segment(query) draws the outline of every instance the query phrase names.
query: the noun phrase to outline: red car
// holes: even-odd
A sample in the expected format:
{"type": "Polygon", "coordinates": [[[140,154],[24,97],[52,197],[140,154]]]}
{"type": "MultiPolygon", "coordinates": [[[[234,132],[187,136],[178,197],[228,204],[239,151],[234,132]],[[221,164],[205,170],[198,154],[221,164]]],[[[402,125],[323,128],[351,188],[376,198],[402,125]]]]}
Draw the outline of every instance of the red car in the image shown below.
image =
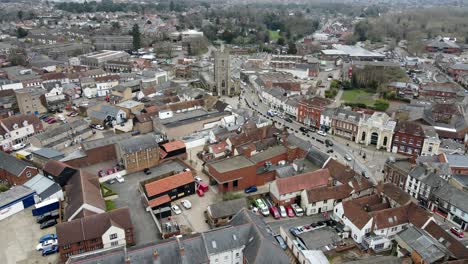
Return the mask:
{"type": "Polygon", "coordinates": [[[289,205],[287,206],[286,207],[286,211],[288,216],[290,217],[294,217],[295,215],[295,214],[291,206],[289,205]]]}
{"type": "Polygon", "coordinates": [[[53,119],[49,119],[48,121],[45,121],[49,124],[56,123],[57,121],[58,120],[51,118],[53,119]]]}
{"type": "Polygon", "coordinates": [[[278,210],[275,206],[271,206],[269,209],[270,213],[275,219],[279,219],[280,217],[279,211],[278,210]]]}
{"type": "Polygon", "coordinates": [[[464,232],[461,230],[455,227],[451,227],[453,228],[450,228],[450,232],[457,236],[457,237],[462,238],[464,237],[464,232]]]}

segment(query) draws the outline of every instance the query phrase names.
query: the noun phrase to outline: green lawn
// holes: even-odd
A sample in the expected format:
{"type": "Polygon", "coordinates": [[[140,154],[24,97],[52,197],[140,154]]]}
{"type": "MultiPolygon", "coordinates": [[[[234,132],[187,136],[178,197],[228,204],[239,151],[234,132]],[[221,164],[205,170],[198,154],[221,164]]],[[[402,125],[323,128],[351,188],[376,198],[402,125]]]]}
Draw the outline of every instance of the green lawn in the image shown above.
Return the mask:
{"type": "Polygon", "coordinates": [[[341,98],[343,101],[351,103],[361,103],[365,104],[369,106],[373,105],[375,100],[373,98],[374,94],[368,92],[364,90],[356,89],[352,89],[354,90],[345,90],[341,98]]]}
{"type": "Polygon", "coordinates": [[[278,31],[270,30],[269,31],[269,37],[270,41],[277,40],[279,39],[279,33],[278,31]]]}

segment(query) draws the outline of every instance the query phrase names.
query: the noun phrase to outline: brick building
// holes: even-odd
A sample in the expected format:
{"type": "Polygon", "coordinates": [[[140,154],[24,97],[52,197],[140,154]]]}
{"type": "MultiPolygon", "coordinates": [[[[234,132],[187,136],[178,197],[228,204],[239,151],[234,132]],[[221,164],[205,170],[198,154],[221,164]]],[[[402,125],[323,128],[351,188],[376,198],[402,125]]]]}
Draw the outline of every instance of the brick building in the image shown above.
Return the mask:
{"type": "Polygon", "coordinates": [[[130,173],[144,170],[146,168],[150,168],[155,166],[159,164],[160,159],[160,155],[159,146],[157,140],[153,136],[149,135],[141,135],[143,136],[134,137],[121,141],[116,144],[116,150],[118,161],[122,163],[129,174],[130,173]]]}
{"type": "Polygon", "coordinates": [[[390,158],[386,162],[384,166],[384,182],[389,182],[394,184],[400,188],[404,189],[408,176],[410,172],[415,165],[411,163],[409,158],[399,159],[390,158]]]}
{"type": "Polygon", "coordinates": [[[464,96],[464,90],[456,83],[451,82],[441,83],[437,83],[433,82],[431,83],[427,83],[423,85],[420,86],[419,92],[419,96],[426,97],[451,98],[462,97],[464,96]]]}
{"type": "Polygon", "coordinates": [[[454,77],[456,77],[460,75],[468,74],[468,64],[466,63],[459,63],[457,64],[456,64],[449,66],[447,70],[450,75],[454,77]]]}
{"type": "Polygon", "coordinates": [[[60,258],[61,263],[66,261],[70,256],[100,249],[119,246],[132,245],[135,243],[134,239],[133,226],[128,208],[119,208],[111,211],[82,218],[67,222],[59,223],[56,227],[60,258]]]}
{"type": "Polygon", "coordinates": [[[39,170],[28,163],[15,157],[8,154],[0,150],[0,180],[5,181],[11,185],[19,185],[23,184],[39,173],[39,170]]]}
{"type": "Polygon", "coordinates": [[[393,152],[397,152],[401,154],[414,156],[416,157],[420,155],[422,150],[425,138],[425,134],[423,129],[421,125],[415,122],[407,121],[399,121],[396,126],[394,132],[392,148],[393,152]]]}
{"type": "Polygon", "coordinates": [[[359,122],[363,115],[362,113],[358,113],[346,108],[341,107],[336,109],[331,116],[331,133],[338,136],[354,141],[358,134],[359,122]]]}
{"type": "Polygon", "coordinates": [[[298,113],[297,118],[299,122],[318,129],[320,128],[320,124],[322,112],[324,111],[327,106],[331,104],[331,102],[329,99],[318,97],[313,97],[313,98],[300,101],[298,105],[298,113]]]}

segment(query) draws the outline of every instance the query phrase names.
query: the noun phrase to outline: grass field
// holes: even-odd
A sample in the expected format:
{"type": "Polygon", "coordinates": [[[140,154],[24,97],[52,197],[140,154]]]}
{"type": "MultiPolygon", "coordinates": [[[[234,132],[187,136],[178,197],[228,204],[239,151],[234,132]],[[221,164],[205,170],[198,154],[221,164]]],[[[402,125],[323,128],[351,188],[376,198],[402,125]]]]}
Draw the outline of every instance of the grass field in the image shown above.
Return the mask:
{"type": "Polygon", "coordinates": [[[279,39],[279,32],[277,31],[269,30],[269,37],[270,41],[277,40],[279,39]]]}
{"type": "Polygon", "coordinates": [[[361,103],[365,104],[369,106],[374,104],[374,97],[373,99],[374,94],[367,92],[364,90],[356,89],[352,89],[354,90],[345,90],[341,98],[343,101],[351,103],[361,103]]]}

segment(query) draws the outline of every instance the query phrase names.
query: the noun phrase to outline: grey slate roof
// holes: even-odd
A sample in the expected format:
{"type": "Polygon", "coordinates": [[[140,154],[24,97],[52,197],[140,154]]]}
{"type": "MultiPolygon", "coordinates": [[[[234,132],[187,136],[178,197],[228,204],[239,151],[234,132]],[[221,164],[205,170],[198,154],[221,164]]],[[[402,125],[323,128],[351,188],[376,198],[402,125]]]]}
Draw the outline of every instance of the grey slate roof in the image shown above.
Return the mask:
{"type": "Polygon", "coordinates": [[[22,171],[28,166],[32,167],[26,162],[8,154],[2,151],[0,151],[0,169],[2,169],[8,172],[13,175],[19,176],[22,171]]]}
{"type": "Polygon", "coordinates": [[[88,141],[82,143],[82,147],[84,151],[90,150],[101,147],[115,144],[121,141],[132,137],[130,133],[125,133],[123,134],[118,134],[104,137],[104,138],[97,139],[88,141]]]}
{"type": "Polygon", "coordinates": [[[57,159],[57,160],[62,158],[65,156],[64,153],[63,153],[51,148],[42,148],[40,149],[32,152],[32,153],[39,156],[43,157],[47,159],[57,159]]]}
{"type": "Polygon", "coordinates": [[[465,201],[468,201],[468,193],[462,190],[456,188],[447,183],[445,183],[440,186],[440,187],[435,189],[433,193],[433,195],[441,200],[443,200],[452,205],[463,211],[463,212],[468,213],[468,203],[465,201]]]}
{"type": "Polygon", "coordinates": [[[146,264],[190,264],[194,263],[201,264],[209,263],[209,255],[236,248],[245,247],[242,252],[248,263],[265,264],[278,264],[289,263],[289,258],[276,242],[264,221],[247,209],[243,209],[232,218],[230,226],[208,231],[204,233],[177,239],[174,238],[158,242],[131,248],[125,251],[123,248],[107,250],[90,254],[86,256],[73,256],[68,263],[92,264],[91,263],[109,264],[124,263],[127,256],[131,263],[146,264]],[[153,258],[156,251],[157,259],[153,258]],[[182,249],[185,254],[180,254],[182,249]]]}
{"type": "Polygon", "coordinates": [[[464,155],[452,155],[448,154],[446,155],[447,161],[452,167],[467,167],[468,165],[468,156],[464,155]]]}
{"type": "Polygon", "coordinates": [[[141,135],[143,136],[139,136],[126,139],[117,143],[120,149],[124,154],[127,153],[131,153],[145,149],[154,148],[158,146],[158,142],[157,142],[156,138],[151,135],[141,135]]]}
{"type": "Polygon", "coordinates": [[[44,133],[36,134],[35,136],[38,140],[42,141],[47,139],[52,138],[61,134],[66,133],[78,127],[85,126],[86,126],[87,129],[87,123],[85,120],[81,119],[77,119],[77,120],[64,124],[60,125],[56,127],[47,129],[44,133]]]}
{"type": "Polygon", "coordinates": [[[24,184],[24,186],[28,187],[33,190],[38,194],[41,199],[45,199],[49,197],[57,192],[61,190],[61,186],[48,178],[42,175],[38,174],[24,184]]]}
{"type": "Polygon", "coordinates": [[[448,255],[447,249],[441,244],[424,231],[418,228],[410,225],[407,229],[397,235],[398,238],[405,242],[408,246],[419,254],[423,259],[427,263],[433,263],[442,258],[446,255],[448,255]]]}
{"type": "Polygon", "coordinates": [[[241,210],[243,208],[247,208],[247,203],[245,199],[243,198],[239,198],[241,199],[237,199],[228,201],[224,201],[210,205],[208,207],[206,211],[211,212],[211,216],[214,218],[221,218],[231,216],[235,214],[241,210]]]}
{"type": "Polygon", "coordinates": [[[8,205],[8,204],[13,202],[16,200],[26,196],[34,193],[35,192],[26,186],[18,185],[13,187],[7,191],[3,192],[0,193],[0,209],[3,209],[3,207],[8,205]]]}

